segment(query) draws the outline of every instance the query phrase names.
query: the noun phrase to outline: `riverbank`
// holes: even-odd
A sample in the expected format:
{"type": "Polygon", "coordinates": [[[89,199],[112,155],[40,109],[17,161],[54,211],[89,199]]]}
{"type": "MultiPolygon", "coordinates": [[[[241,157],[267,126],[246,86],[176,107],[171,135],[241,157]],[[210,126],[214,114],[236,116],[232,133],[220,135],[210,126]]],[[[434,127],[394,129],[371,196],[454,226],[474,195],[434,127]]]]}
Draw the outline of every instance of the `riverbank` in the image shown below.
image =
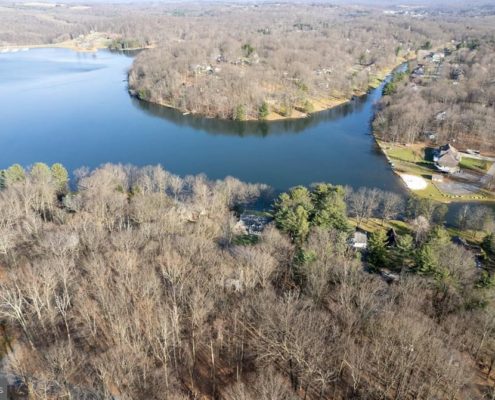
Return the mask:
{"type": "MultiPolygon", "coordinates": [[[[119,35],[99,32],[93,32],[86,35],[81,35],[76,38],[56,43],[33,44],[25,45],[8,45],[0,46],[0,53],[5,53],[22,51],[26,51],[30,49],[43,48],[60,48],[72,50],[78,52],[95,52],[99,50],[109,49],[113,41],[119,38],[119,35]]],[[[151,48],[153,46],[148,46],[144,47],[126,48],[125,51],[136,51],[151,48]]]]}
{"type": "MultiPolygon", "coordinates": [[[[405,56],[397,57],[394,65],[380,69],[369,77],[369,83],[366,90],[354,90],[351,96],[337,95],[326,98],[308,98],[304,104],[297,104],[288,115],[281,105],[267,102],[270,110],[267,116],[263,118],[246,117],[243,121],[268,121],[295,120],[308,117],[313,114],[324,111],[329,110],[349,102],[354,98],[364,96],[371,90],[378,88],[389,75],[396,69],[406,62],[414,58],[414,54],[408,54],[405,56]]],[[[193,115],[217,119],[227,119],[204,114],[190,110],[184,110],[177,107],[167,101],[161,101],[151,100],[145,96],[139,94],[139,91],[129,88],[130,95],[135,97],[142,101],[173,109],[183,113],[185,115],[193,115]]],[[[354,70],[368,68],[360,65],[352,67],[354,70]]]]}

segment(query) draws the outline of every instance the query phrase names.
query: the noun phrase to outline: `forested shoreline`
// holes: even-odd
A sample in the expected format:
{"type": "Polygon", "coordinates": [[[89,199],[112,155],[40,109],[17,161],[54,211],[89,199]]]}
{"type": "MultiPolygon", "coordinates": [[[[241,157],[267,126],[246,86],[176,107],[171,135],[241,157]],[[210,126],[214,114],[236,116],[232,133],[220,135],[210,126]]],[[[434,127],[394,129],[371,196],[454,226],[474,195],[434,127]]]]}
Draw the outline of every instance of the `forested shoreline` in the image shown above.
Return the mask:
{"type": "Polygon", "coordinates": [[[296,118],[340,104],[374,87],[394,68],[429,41],[437,45],[448,39],[450,26],[439,27],[424,21],[415,21],[411,29],[406,29],[402,18],[391,18],[377,24],[381,11],[365,10],[362,14],[353,12],[346,7],[302,6],[290,4],[282,8],[266,5],[250,9],[220,10],[211,17],[197,19],[193,28],[179,40],[162,43],[138,56],[129,75],[130,91],[141,99],[181,110],[209,117],[238,120],[296,118]]]}
{"type": "Polygon", "coordinates": [[[0,45],[66,44],[78,49],[94,49],[105,45],[112,49],[146,48],[135,60],[129,74],[129,92],[143,100],[175,108],[185,113],[193,113],[210,117],[239,120],[296,118],[340,104],[375,87],[395,67],[405,60],[414,58],[418,50],[443,46],[453,40],[460,41],[488,33],[494,20],[489,12],[471,15],[460,10],[445,8],[440,15],[433,7],[413,17],[409,13],[391,12],[382,7],[287,3],[282,5],[266,4],[209,3],[205,4],[122,4],[111,7],[102,4],[44,7],[42,3],[19,5],[6,3],[0,9],[0,17],[4,24],[0,31],[0,45]]]}
{"type": "Polygon", "coordinates": [[[401,197],[371,189],[351,190],[327,184],[296,188],[279,196],[270,212],[275,220],[258,235],[247,234],[239,222],[239,211],[267,189],[261,185],[246,185],[232,178],[213,182],[201,176],[180,178],[158,167],[107,165],[93,171],[82,169],[75,172],[77,191],[68,191],[68,174],[60,163],[51,167],[39,163],[27,170],[15,165],[1,173],[0,212],[0,316],[6,335],[5,371],[16,377],[14,386],[31,398],[120,399],[183,399],[197,397],[231,399],[293,399],[492,398],[495,356],[492,269],[495,251],[493,212],[485,208],[461,210],[457,234],[466,235],[469,244],[452,243],[452,232],[445,229],[443,207],[425,199],[410,198],[406,208],[401,197]],[[355,251],[352,240],[355,225],[370,232],[366,251],[355,251]],[[481,267],[475,267],[479,262],[476,247],[484,254],[481,267]],[[386,233],[393,227],[394,244],[386,233]]]}

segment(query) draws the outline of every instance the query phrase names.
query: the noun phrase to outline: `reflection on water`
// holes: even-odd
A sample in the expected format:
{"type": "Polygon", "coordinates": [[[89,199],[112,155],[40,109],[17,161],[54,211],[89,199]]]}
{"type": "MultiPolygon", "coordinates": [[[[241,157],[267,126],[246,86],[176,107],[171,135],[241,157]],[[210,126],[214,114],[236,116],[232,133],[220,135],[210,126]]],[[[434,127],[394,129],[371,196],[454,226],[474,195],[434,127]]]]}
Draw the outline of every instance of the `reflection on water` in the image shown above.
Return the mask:
{"type": "Polygon", "coordinates": [[[185,115],[181,112],[171,108],[143,101],[133,97],[132,104],[152,116],[162,118],[179,126],[186,126],[215,135],[233,135],[242,137],[249,136],[265,137],[269,135],[285,134],[289,133],[294,134],[300,133],[311,127],[327,121],[333,121],[345,117],[350,114],[362,110],[368,99],[368,95],[354,98],[353,100],[331,109],[312,114],[306,118],[288,119],[273,121],[243,121],[222,120],[211,118],[207,118],[190,114],[185,115]]]}

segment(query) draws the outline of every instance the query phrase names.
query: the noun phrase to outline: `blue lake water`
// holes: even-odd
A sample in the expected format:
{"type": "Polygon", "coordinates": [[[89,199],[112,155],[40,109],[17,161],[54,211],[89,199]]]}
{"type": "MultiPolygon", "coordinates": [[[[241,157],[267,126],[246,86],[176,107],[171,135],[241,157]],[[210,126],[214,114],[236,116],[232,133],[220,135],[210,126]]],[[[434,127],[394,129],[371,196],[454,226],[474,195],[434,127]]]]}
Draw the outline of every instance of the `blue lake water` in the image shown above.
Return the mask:
{"type": "Polygon", "coordinates": [[[64,49],[33,49],[24,52],[0,53],[0,169],[16,163],[26,166],[38,161],[49,163],[62,162],[70,171],[82,166],[95,167],[108,162],[141,165],[160,164],[169,171],[181,175],[204,173],[212,179],[234,176],[244,181],[267,183],[277,190],[285,190],[292,186],[322,181],[359,187],[366,186],[402,192],[402,186],[377,148],[370,133],[370,126],[374,105],[381,95],[381,88],[372,91],[369,95],[332,110],[322,112],[305,119],[279,121],[270,123],[221,121],[185,115],[163,107],[147,104],[130,97],[127,91],[126,74],[132,63],[131,57],[106,51],[94,53],[80,53],[64,49]]]}

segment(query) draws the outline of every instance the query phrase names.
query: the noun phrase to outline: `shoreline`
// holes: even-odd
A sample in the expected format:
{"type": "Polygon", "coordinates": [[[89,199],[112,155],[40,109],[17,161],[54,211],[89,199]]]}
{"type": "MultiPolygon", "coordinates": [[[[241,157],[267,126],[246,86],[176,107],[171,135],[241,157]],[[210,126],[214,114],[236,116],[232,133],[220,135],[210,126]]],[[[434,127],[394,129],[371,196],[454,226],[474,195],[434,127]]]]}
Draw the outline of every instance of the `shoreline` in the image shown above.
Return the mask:
{"type": "Polygon", "coordinates": [[[92,53],[96,52],[100,50],[108,49],[108,46],[102,45],[91,47],[85,47],[77,46],[76,44],[67,42],[59,42],[61,43],[47,44],[25,45],[10,45],[0,46],[0,53],[7,53],[23,51],[27,51],[31,49],[54,48],[68,49],[77,52],[92,53]]]}
{"type": "Polygon", "coordinates": [[[115,49],[110,49],[107,45],[103,45],[94,47],[87,48],[78,46],[68,43],[62,42],[63,43],[49,44],[28,45],[20,46],[15,46],[11,45],[5,46],[0,46],[0,54],[14,53],[17,52],[28,51],[32,49],[48,49],[55,48],[66,49],[82,53],[94,53],[101,50],[117,51],[123,52],[130,51],[128,52],[144,50],[152,48],[153,47],[145,47],[131,48],[119,50],[115,49]]]}
{"type": "MultiPolygon", "coordinates": [[[[305,112],[295,109],[290,116],[285,116],[272,110],[269,115],[264,119],[256,118],[247,118],[238,122],[271,122],[287,120],[296,120],[311,117],[311,115],[330,110],[334,108],[351,102],[353,98],[363,96],[376,89],[398,68],[403,64],[413,59],[413,57],[401,57],[399,62],[391,67],[384,68],[371,78],[368,86],[365,91],[355,91],[351,97],[344,97],[340,98],[336,97],[328,98],[312,99],[311,102],[314,108],[313,112],[305,112]]],[[[128,91],[130,95],[142,101],[171,109],[181,113],[185,116],[190,115],[200,118],[215,119],[229,121],[236,121],[229,118],[221,118],[193,112],[189,110],[182,110],[174,106],[169,103],[152,101],[140,98],[137,91],[128,87],[128,91]]]]}
{"type": "MultiPolygon", "coordinates": [[[[0,54],[5,53],[24,51],[27,51],[31,49],[48,48],[57,48],[68,49],[76,52],[89,53],[93,53],[102,50],[108,50],[112,51],[110,47],[112,40],[111,34],[96,32],[78,38],[55,43],[31,44],[16,44],[0,45],[0,54]]],[[[147,46],[143,47],[139,47],[122,49],[114,49],[113,51],[138,51],[152,48],[155,46],[147,46]]]]}

